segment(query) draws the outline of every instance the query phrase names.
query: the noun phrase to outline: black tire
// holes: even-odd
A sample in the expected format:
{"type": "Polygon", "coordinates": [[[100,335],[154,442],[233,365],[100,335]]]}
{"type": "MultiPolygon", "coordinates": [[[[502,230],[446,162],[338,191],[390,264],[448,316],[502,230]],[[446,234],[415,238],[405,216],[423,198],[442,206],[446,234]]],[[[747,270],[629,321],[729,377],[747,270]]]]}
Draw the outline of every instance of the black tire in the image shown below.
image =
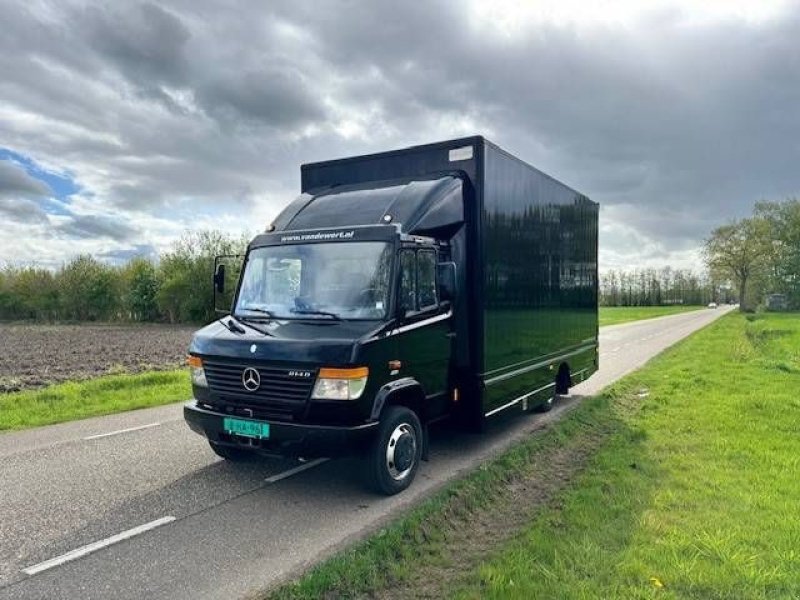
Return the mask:
{"type": "Polygon", "coordinates": [[[393,495],[405,490],[413,481],[419,467],[423,449],[423,430],[418,417],[412,410],[402,406],[388,406],[382,416],[376,437],[370,447],[366,462],[367,481],[371,489],[380,494],[393,495]]]}
{"type": "Polygon", "coordinates": [[[253,453],[247,450],[238,448],[233,446],[218,444],[210,440],[209,439],[209,444],[214,453],[226,460],[233,462],[243,462],[252,458],[253,453]]]}
{"type": "Polygon", "coordinates": [[[533,410],[537,413],[545,413],[551,411],[555,404],[558,398],[559,394],[555,390],[555,386],[553,391],[544,402],[536,405],[533,410]]]}

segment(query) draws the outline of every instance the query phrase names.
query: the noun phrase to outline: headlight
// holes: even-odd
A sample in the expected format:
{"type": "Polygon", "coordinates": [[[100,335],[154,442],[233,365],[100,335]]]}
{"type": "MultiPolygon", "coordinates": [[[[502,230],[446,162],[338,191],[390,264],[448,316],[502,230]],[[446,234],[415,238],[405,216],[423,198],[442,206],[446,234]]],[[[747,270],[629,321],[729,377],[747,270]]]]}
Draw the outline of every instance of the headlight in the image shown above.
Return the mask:
{"type": "Polygon", "coordinates": [[[192,384],[199,387],[208,387],[208,385],[202,364],[202,360],[198,357],[189,355],[187,358],[187,363],[190,368],[191,378],[192,384]]]}
{"type": "Polygon", "coordinates": [[[359,367],[349,369],[327,368],[320,369],[312,395],[313,399],[336,400],[354,400],[359,398],[365,389],[368,376],[368,367],[359,367]]]}

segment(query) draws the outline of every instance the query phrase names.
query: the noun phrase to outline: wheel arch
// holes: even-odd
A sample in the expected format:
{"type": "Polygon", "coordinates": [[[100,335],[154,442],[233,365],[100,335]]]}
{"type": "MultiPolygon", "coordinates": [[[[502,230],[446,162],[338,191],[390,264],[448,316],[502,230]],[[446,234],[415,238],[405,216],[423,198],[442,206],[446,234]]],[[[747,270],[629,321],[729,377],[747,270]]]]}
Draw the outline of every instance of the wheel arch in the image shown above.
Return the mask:
{"type": "Polygon", "coordinates": [[[370,420],[376,421],[380,419],[381,414],[386,406],[405,406],[414,412],[424,426],[427,416],[425,412],[425,394],[422,385],[414,379],[409,377],[396,380],[386,384],[380,388],[376,396],[370,416],[370,420]]]}

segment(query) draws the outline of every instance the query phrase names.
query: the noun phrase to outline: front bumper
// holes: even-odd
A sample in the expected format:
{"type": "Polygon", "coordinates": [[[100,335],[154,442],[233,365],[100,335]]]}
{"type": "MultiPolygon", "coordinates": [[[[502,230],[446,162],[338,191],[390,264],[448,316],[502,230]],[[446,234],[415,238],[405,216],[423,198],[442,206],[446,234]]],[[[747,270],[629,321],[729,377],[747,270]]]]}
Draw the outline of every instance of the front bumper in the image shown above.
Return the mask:
{"type": "Polygon", "coordinates": [[[267,454],[310,457],[317,456],[338,456],[360,452],[369,443],[376,431],[378,423],[372,422],[354,426],[326,426],[270,421],[269,440],[259,440],[228,434],[223,430],[223,420],[226,415],[200,407],[195,400],[184,405],[184,418],[192,430],[217,444],[240,447],[267,454]]]}

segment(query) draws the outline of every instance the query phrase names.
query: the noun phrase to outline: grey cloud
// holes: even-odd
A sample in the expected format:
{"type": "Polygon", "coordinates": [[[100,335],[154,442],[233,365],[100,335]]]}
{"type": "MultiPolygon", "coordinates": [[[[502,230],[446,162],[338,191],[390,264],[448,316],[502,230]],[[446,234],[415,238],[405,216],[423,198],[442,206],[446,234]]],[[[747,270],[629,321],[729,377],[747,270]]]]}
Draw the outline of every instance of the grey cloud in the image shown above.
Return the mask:
{"type": "Polygon", "coordinates": [[[41,197],[51,195],[52,191],[46,183],[28,174],[25,169],[7,160],[0,160],[0,197],[8,198],[31,197],[41,197]]]}
{"type": "Polygon", "coordinates": [[[14,198],[3,197],[0,193],[0,214],[4,219],[8,219],[19,223],[34,224],[47,222],[47,217],[45,211],[35,202],[29,199],[20,197],[14,198]]]}
{"type": "Polygon", "coordinates": [[[105,252],[97,253],[97,257],[113,264],[123,264],[134,258],[141,257],[152,260],[156,260],[159,256],[158,249],[154,246],[150,244],[137,244],[129,247],[125,247],[105,252]]]}
{"type": "Polygon", "coordinates": [[[81,12],[75,22],[75,26],[85,28],[90,45],[125,72],[134,75],[137,80],[149,86],[155,83],[165,82],[173,84],[183,80],[186,67],[185,46],[191,35],[189,30],[176,15],[153,3],[113,5],[113,8],[92,6],[81,12]]]}
{"type": "Polygon", "coordinates": [[[72,215],[70,219],[54,227],[55,235],[79,239],[106,238],[118,242],[127,242],[133,239],[140,233],[139,229],[122,220],[100,215],[72,215]]]}
{"type": "Polygon", "coordinates": [[[300,73],[291,68],[279,68],[266,65],[263,69],[235,70],[218,73],[216,78],[206,82],[198,89],[197,98],[208,113],[224,121],[252,120],[284,128],[288,128],[310,122],[323,120],[325,113],[320,94],[313,91],[300,73]]]}

